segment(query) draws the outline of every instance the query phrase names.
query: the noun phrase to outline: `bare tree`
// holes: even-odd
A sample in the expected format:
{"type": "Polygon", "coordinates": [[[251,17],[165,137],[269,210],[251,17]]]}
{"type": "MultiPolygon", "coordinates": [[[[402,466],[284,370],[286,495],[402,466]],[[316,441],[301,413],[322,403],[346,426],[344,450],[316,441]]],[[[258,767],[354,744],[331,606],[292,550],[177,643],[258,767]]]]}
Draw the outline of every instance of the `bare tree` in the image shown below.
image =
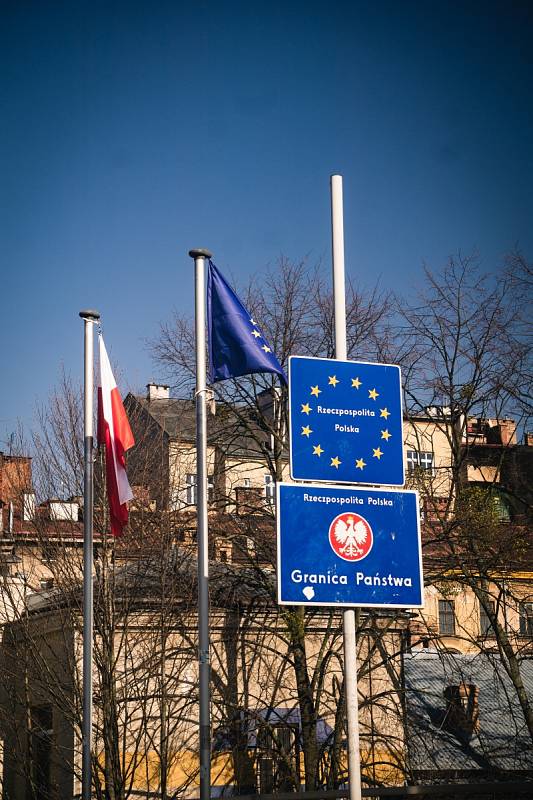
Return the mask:
{"type": "MultiPolygon", "coordinates": [[[[253,573],[258,593],[267,598],[273,616],[267,634],[276,636],[284,654],[282,676],[290,666],[300,725],[298,741],[303,757],[305,787],[335,786],[342,780],[344,767],[341,755],[344,726],[344,690],[339,660],[341,630],[339,613],[320,615],[307,612],[302,608],[288,607],[276,612],[272,576],[275,563],[272,539],[270,550],[258,536],[260,513],[255,507],[256,529],[244,531],[245,524],[241,519],[241,531],[233,533],[235,540],[255,542],[253,549],[244,548],[245,561],[253,573]],[[319,746],[317,735],[323,707],[334,722],[326,754],[319,746]],[[311,644],[319,633],[323,637],[316,653],[311,644]],[[336,676],[326,690],[326,677],[331,671],[336,676]]],[[[283,365],[291,354],[332,357],[334,350],[333,299],[319,269],[309,270],[304,262],[295,264],[281,258],[277,270],[260,283],[253,282],[240,294],[259,324],[283,365]]],[[[256,375],[213,385],[217,401],[229,418],[218,446],[230,452],[232,447],[231,422],[255,444],[257,455],[267,466],[274,481],[282,480],[287,463],[287,409],[285,389],[271,376],[256,375]]],[[[347,299],[347,317],[349,352],[365,358],[375,358],[386,349],[391,299],[376,288],[366,297],[349,285],[347,299]]],[[[194,353],[193,326],[190,320],[175,314],[171,322],[162,325],[160,335],[152,346],[152,351],[172,385],[180,391],[190,392],[194,377],[194,353]]],[[[381,667],[385,650],[367,643],[361,645],[361,667],[363,676],[381,667]]],[[[235,707],[237,701],[229,683],[214,671],[214,679],[222,698],[233,698],[223,702],[226,717],[230,712],[249,715],[250,707],[235,707]]],[[[373,627],[369,637],[386,639],[390,626],[373,627]]],[[[261,513],[272,520],[273,509],[267,505],[261,513]]],[[[231,497],[219,498],[221,507],[232,502],[231,497]]],[[[261,648],[270,649],[263,635],[259,640],[261,648]]],[[[269,704],[275,705],[276,681],[269,704]]],[[[394,760],[389,749],[388,755],[391,765],[394,760]]],[[[395,759],[401,748],[397,742],[395,759]]],[[[398,681],[391,691],[398,691],[398,681]]]]}
{"type": "MultiPolygon", "coordinates": [[[[190,626],[191,600],[193,594],[191,556],[185,547],[177,547],[179,522],[169,514],[155,514],[141,502],[133,505],[129,530],[121,541],[109,536],[101,453],[96,468],[94,610],[94,644],[93,791],[102,800],[126,800],[141,783],[169,798],[169,778],[190,746],[192,709],[196,701],[194,682],[187,678],[194,651],[183,637],[183,630],[190,626]]],[[[41,497],[57,499],[35,509],[32,520],[24,515],[24,496],[15,501],[16,525],[12,535],[14,556],[23,564],[24,580],[4,581],[2,589],[12,613],[3,633],[2,684],[6,690],[2,704],[2,727],[6,743],[6,767],[10,794],[27,791],[36,799],[48,790],[62,797],[71,795],[75,776],[79,781],[82,701],[81,649],[82,637],[82,538],[80,518],[68,514],[80,507],[83,464],[81,448],[81,396],[64,376],[60,388],[40,414],[41,426],[34,439],[34,478],[41,497]]],[[[196,777],[192,765],[189,782],[196,777]]]]}
{"type": "MultiPolygon", "coordinates": [[[[516,454],[516,431],[528,427],[531,410],[531,343],[525,327],[525,297],[521,297],[531,271],[522,257],[515,253],[508,261],[508,268],[496,277],[482,274],[476,257],[452,257],[440,272],[425,271],[426,283],[418,302],[399,304],[400,325],[395,336],[396,358],[402,362],[405,384],[406,404],[414,424],[423,413],[431,415],[435,430],[447,442],[450,454],[449,483],[444,493],[435,486],[440,476],[419,470],[410,475],[421,492],[427,513],[425,525],[426,551],[426,581],[453,591],[458,587],[473,594],[491,629],[491,645],[495,645],[503,666],[512,681],[528,729],[533,738],[533,707],[525,689],[520,664],[523,645],[518,630],[512,630],[506,621],[508,610],[521,602],[510,590],[514,576],[526,565],[531,545],[531,496],[515,471],[514,479],[509,468],[516,454]],[[516,424],[507,441],[499,429],[499,446],[481,448],[471,429],[472,421],[493,419],[493,435],[510,416],[516,424]],[[500,502],[502,488],[511,502],[511,519],[503,523],[500,502]]],[[[476,627],[469,637],[481,647],[488,646],[476,627]]]]}

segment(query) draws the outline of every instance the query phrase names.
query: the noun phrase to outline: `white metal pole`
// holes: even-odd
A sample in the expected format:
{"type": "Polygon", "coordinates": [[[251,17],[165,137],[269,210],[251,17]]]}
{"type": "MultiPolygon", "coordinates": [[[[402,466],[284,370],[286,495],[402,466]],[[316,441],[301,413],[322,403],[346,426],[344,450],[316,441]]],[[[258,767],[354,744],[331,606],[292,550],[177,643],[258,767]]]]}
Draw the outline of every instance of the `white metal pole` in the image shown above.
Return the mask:
{"type": "Polygon", "coordinates": [[[334,306],[335,344],[335,358],[342,360],[347,359],[346,318],[345,283],[344,238],[343,215],[343,196],[342,175],[331,175],[331,209],[332,231],[332,253],[333,275],[334,306]]]}
{"type": "MultiPolygon", "coordinates": [[[[344,669],[344,676],[348,737],[348,756],[349,796],[350,800],[361,800],[361,787],[357,671],[356,611],[352,609],[347,609],[343,613],[344,669]]],[[[345,285],[344,246],[342,175],[331,175],[332,250],[333,268],[335,342],[335,358],[342,360],[347,358],[345,285]]]]}
{"type": "Polygon", "coordinates": [[[199,738],[200,760],[200,800],[209,800],[211,783],[210,665],[209,600],[208,541],[207,433],[206,410],[206,316],[205,259],[211,258],[211,253],[204,249],[193,249],[188,252],[195,262],[195,329],[196,351],[196,447],[197,469],[197,531],[198,553],[198,620],[199,640],[198,653],[199,675],[199,738]]]}
{"type": "Polygon", "coordinates": [[[82,724],[82,800],[90,800],[91,794],[92,709],[93,611],[93,472],[94,457],[93,436],[93,395],[94,391],[93,372],[93,337],[94,325],[100,318],[99,313],[93,310],[85,310],[78,313],[84,321],[84,531],[83,554],[83,679],[82,689],[83,699],[82,724]]]}

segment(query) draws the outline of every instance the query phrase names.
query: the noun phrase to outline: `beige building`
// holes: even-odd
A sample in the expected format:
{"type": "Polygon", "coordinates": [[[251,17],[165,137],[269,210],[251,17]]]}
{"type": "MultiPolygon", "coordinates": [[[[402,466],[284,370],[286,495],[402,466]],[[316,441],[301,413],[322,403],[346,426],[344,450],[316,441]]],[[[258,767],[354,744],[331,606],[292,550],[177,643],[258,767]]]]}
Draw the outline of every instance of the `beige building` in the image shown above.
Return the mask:
{"type": "MultiPolygon", "coordinates": [[[[146,398],[129,394],[124,400],[137,443],[127,458],[132,485],[148,490],[151,498],[155,500],[159,509],[182,512],[192,509],[196,502],[196,458],[195,454],[196,418],[194,401],[172,399],[166,386],[148,384],[146,398]]],[[[274,457],[272,438],[268,430],[248,409],[235,410],[210,398],[208,405],[208,485],[210,509],[233,513],[255,507],[273,507],[275,498],[274,457]]],[[[288,478],[288,463],[285,453],[280,459],[283,479],[288,478]]]]}
{"type": "Polygon", "coordinates": [[[415,422],[416,437],[423,430],[433,443],[435,466],[431,475],[412,474],[421,494],[424,539],[425,605],[421,613],[423,638],[448,651],[474,654],[480,651],[497,651],[499,642],[505,640],[520,658],[533,650],[533,549],[531,515],[533,451],[530,437],[526,436],[523,444],[518,444],[515,423],[511,420],[467,419],[460,432],[456,484],[462,494],[459,500],[454,497],[451,464],[452,430],[440,421],[434,433],[428,423],[415,422]]]}
{"type": "MultiPolygon", "coordinates": [[[[98,582],[104,573],[120,588],[120,604],[102,607],[102,623],[113,651],[101,651],[96,680],[96,748],[102,782],[118,775],[126,791],[161,791],[162,781],[193,796],[197,793],[196,633],[194,575],[196,479],[194,402],[170,398],[168,387],[150,384],[146,397],[128,395],[125,402],[137,443],[128,460],[128,472],[135,492],[129,532],[122,542],[112,543],[112,570],[105,540],[96,535],[98,582]],[[120,753],[102,743],[120,739],[120,753]]],[[[298,621],[272,605],[275,555],[274,518],[275,479],[288,480],[287,452],[275,450],[268,397],[262,397],[263,416],[209,402],[208,445],[213,607],[214,732],[213,792],[238,781],[252,791],[299,785],[304,769],[301,708],[293,662],[291,627],[298,621]]],[[[81,512],[76,500],[55,500],[32,510],[27,481],[15,491],[11,480],[11,496],[2,497],[4,622],[9,623],[4,639],[3,735],[6,746],[4,777],[10,800],[22,800],[31,782],[47,786],[50,798],[70,798],[79,791],[80,755],[79,735],[81,647],[79,585],[81,562],[81,512]]],[[[362,747],[366,779],[393,784],[408,778],[401,697],[402,657],[408,649],[471,653],[496,647],[490,604],[517,654],[530,650],[533,639],[533,571],[524,536],[506,568],[483,576],[488,616],[472,586],[473,568],[466,582],[443,548],[455,528],[455,491],[451,467],[454,433],[444,410],[432,409],[404,421],[405,484],[420,491],[424,544],[425,608],[414,615],[365,617],[359,646],[362,747]]],[[[317,701],[316,744],[320,773],[341,782],[345,765],[344,749],[334,734],[341,731],[341,645],[338,613],[309,613],[303,639],[308,674],[321,689],[317,701]]],[[[531,450],[516,444],[516,437],[497,445],[493,428],[509,429],[496,422],[466,428],[462,442],[461,485],[502,490],[497,497],[510,496],[512,487],[520,485],[531,450]]],[[[510,508],[505,530],[515,533],[510,508]]],[[[522,514],[521,531],[529,530],[522,514]]]]}
{"type": "MultiPolygon", "coordinates": [[[[208,404],[208,448],[209,496],[212,510],[239,511],[247,497],[250,504],[274,507],[276,470],[282,480],[289,480],[288,452],[284,448],[275,459],[273,439],[269,429],[271,422],[271,402],[268,394],[258,397],[259,415],[246,408],[227,407],[211,398],[208,404]]],[[[172,399],[167,386],[148,384],[145,398],[129,394],[124,401],[136,437],[136,445],[129,455],[129,471],[139,491],[148,488],[150,495],[162,509],[184,511],[194,506],[196,495],[195,439],[195,405],[193,401],[172,399]]],[[[407,485],[421,489],[429,496],[443,500],[450,497],[450,427],[438,409],[430,409],[428,414],[404,419],[404,457],[407,485]]]]}
{"type": "MultiPolygon", "coordinates": [[[[404,462],[407,488],[418,489],[426,560],[425,579],[425,609],[420,613],[421,631],[426,627],[432,640],[439,639],[442,647],[469,653],[490,642],[492,627],[478,599],[463,580],[441,579],[446,570],[441,551],[436,575],[432,555],[435,539],[443,539],[454,526],[455,498],[452,448],[459,447],[456,458],[459,485],[487,489],[503,523],[510,522],[510,495],[515,495],[515,518],[524,521],[524,510],[517,497],[525,497],[524,507],[531,499],[531,442],[517,445],[516,426],[511,420],[460,419],[454,430],[448,408],[430,407],[423,412],[404,417],[404,462]]],[[[237,417],[232,409],[210,400],[208,423],[209,496],[212,512],[223,511],[230,515],[274,511],[275,473],[272,438],[269,434],[269,396],[262,398],[266,421],[251,417],[244,410],[237,417]]],[[[163,486],[150,486],[151,495],[170,508],[183,512],[191,509],[196,499],[195,452],[195,411],[193,402],[170,399],[168,387],[149,384],[145,398],[128,395],[126,405],[136,431],[137,451],[132,457],[136,482],[146,484],[150,479],[147,451],[155,452],[165,478],[163,486]]],[[[529,647],[533,623],[532,589],[533,569],[526,544],[520,559],[507,559],[508,570],[488,587],[499,616],[512,636],[517,636],[524,647],[529,647]]],[[[232,560],[232,553],[220,529],[216,540],[219,554],[226,560],[232,560]]],[[[278,455],[277,468],[283,480],[289,480],[288,456],[285,450],[278,455]]],[[[515,535],[509,527],[504,525],[500,536],[515,535]]],[[[528,521],[520,537],[525,540],[531,525],[528,521]]]]}
{"type": "MultiPolygon", "coordinates": [[[[195,583],[195,561],[184,551],[174,551],[174,563],[155,557],[115,571],[114,611],[104,603],[96,613],[95,666],[95,768],[101,782],[121,787],[126,797],[165,790],[193,798],[198,793],[197,693],[195,583]],[[163,568],[174,589],[166,590],[160,574],[163,568]],[[114,637],[101,639],[98,632],[114,630],[114,637]],[[163,617],[160,601],[165,600],[163,617]]],[[[294,664],[295,641],[303,641],[291,627],[297,619],[272,603],[268,578],[213,563],[211,586],[213,760],[212,779],[213,796],[237,782],[251,792],[296,787],[303,782],[306,749],[302,741],[303,707],[298,697],[294,664]]],[[[32,785],[50,800],[70,800],[80,791],[80,724],[81,630],[78,605],[63,592],[34,598],[28,616],[6,627],[2,651],[3,676],[2,729],[5,748],[4,791],[11,800],[23,800],[32,785]]],[[[360,635],[359,651],[362,753],[367,780],[397,783],[405,779],[403,722],[401,708],[401,656],[407,619],[379,618],[360,635]]],[[[342,725],[341,620],[337,611],[322,610],[309,616],[305,624],[306,674],[314,684],[313,759],[321,782],[342,783],[346,767],[344,734],[342,725]]]]}

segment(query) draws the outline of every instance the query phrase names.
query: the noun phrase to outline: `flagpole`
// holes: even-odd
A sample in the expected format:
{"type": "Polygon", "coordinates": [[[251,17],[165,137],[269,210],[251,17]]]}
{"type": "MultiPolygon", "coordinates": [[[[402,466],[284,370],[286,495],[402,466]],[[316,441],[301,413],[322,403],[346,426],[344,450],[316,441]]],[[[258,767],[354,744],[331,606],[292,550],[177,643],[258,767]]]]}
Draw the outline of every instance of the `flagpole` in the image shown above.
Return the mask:
{"type": "Polygon", "coordinates": [[[93,344],[93,330],[101,315],[95,310],[85,310],[78,313],[84,321],[84,503],[83,580],[83,682],[82,693],[83,699],[82,722],[82,800],[90,800],[91,796],[92,707],[93,613],[93,584],[92,580],[93,566],[93,406],[94,383],[93,376],[94,349],[93,344]]]}
{"type": "MultiPolygon", "coordinates": [[[[360,754],[357,671],[356,613],[359,617],[359,610],[347,609],[343,612],[344,676],[348,737],[348,758],[349,796],[350,800],[361,800],[360,754]]],[[[335,358],[341,360],[347,360],[344,246],[342,175],[331,175],[332,258],[333,262],[334,314],[335,326],[335,358]]]]}
{"type": "Polygon", "coordinates": [[[211,253],[204,249],[193,249],[188,252],[195,262],[195,330],[196,352],[196,388],[195,393],[196,407],[197,511],[198,573],[198,626],[199,634],[198,653],[199,675],[199,730],[200,752],[200,800],[209,800],[211,784],[210,678],[209,591],[208,553],[207,434],[206,409],[206,305],[205,260],[211,258],[211,253]]]}

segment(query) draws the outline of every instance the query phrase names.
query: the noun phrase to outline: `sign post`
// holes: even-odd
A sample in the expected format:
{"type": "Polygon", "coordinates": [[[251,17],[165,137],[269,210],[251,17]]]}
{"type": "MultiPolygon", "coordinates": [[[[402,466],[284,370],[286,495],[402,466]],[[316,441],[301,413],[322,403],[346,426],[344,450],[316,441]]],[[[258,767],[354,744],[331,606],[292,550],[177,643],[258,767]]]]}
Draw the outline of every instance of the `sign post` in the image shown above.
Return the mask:
{"type": "Polygon", "coordinates": [[[294,481],[314,481],[318,483],[281,483],[277,485],[278,601],[282,605],[343,606],[344,683],[348,739],[349,800],[361,800],[356,633],[360,607],[413,608],[423,606],[423,590],[418,495],[413,491],[395,491],[384,488],[365,489],[363,485],[399,487],[404,486],[403,437],[400,369],[396,365],[347,361],[342,198],[342,176],[331,176],[335,360],[292,356],[289,361],[290,475],[294,481]]]}
{"type": "MultiPolygon", "coordinates": [[[[354,609],[346,609],[343,614],[344,679],[348,743],[349,800],[361,800],[360,750],[357,677],[357,650],[356,633],[358,617],[354,609]]],[[[335,357],[341,361],[347,358],[344,246],[343,215],[343,198],[342,175],[331,175],[331,182],[332,269],[333,275],[335,343],[335,357]]]]}

